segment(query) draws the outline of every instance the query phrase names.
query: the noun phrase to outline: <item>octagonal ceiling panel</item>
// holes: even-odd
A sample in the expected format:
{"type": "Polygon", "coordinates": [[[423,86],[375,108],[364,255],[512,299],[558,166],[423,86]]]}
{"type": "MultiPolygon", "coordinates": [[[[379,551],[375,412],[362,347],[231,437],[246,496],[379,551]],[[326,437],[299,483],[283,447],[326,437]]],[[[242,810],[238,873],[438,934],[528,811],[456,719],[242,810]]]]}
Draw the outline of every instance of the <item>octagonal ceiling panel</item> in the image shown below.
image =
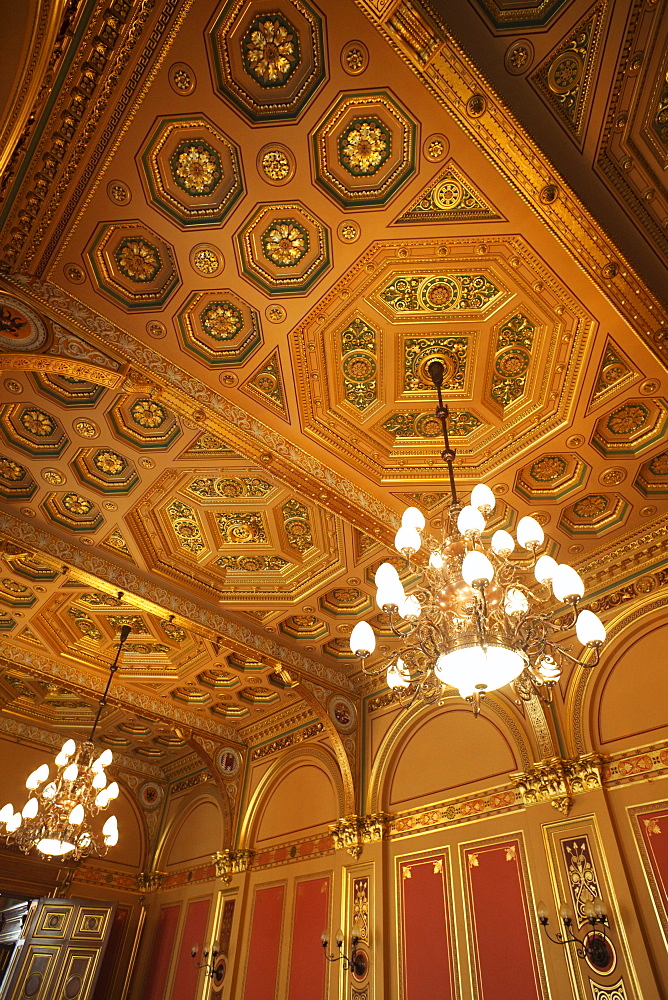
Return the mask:
{"type": "Polygon", "coordinates": [[[14,445],[27,455],[38,457],[58,457],[70,442],[58,419],[49,412],[31,403],[7,403],[0,410],[0,430],[8,443],[14,445]]]}
{"type": "Polygon", "coordinates": [[[128,310],[143,310],[163,306],[178,286],[180,280],[173,248],[155,232],[139,220],[120,223],[103,224],[99,228],[88,251],[88,257],[97,286],[106,295],[128,310]]]}
{"type": "Polygon", "coordinates": [[[177,329],[184,349],[192,353],[200,360],[211,366],[243,364],[262,343],[262,335],[259,317],[255,309],[229,289],[221,289],[214,292],[204,291],[193,292],[177,315],[177,329]]]}
{"type": "Polygon", "coordinates": [[[668,426],[668,405],[664,398],[643,398],[635,397],[627,400],[600,418],[596,423],[592,440],[593,446],[606,457],[614,457],[637,456],[664,440],[668,426]]]}
{"type": "Polygon", "coordinates": [[[415,171],[417,135],[417,123],[390,93],[383,91],[372,93],[344,93],[329,110],[313,136],[314,175],[317,183],[344,208],[359,208],[383,205],[394,196],[415,171]]]}
{"type": "Polygon", "coordinates": [[[533,446],[565,422],[574,401],[577,363],[595,326],[593,320],[550,272],[540,265],[529,247],[518,238],[506,239],[399,242],[377,246],[340,281],[341,297],[331,296],[326,305],[308,316],[291,338],[298,372],[304,428],[314,440],[326,442],[360,469],[392,479],[404,476],[408,466],[413,477],[429,477],[442,448],[440,421],[434,417],[434,391],[426,369],[434,357],[445,363],[444,397],[451,407],[450,430],[461,460],[481,474],[504,462],[531,438],[533,446]]]}
{"type": "Polygon", "coordinates": [[[331,267],[329,229],[301,203],[258,204],[238,235],[237,240],[242,273],[270,295],[303,294],[331,267]]]}
{"type": "Polygon", "coordinates": [[[218,224],[226,217],[243,193],[243,184],[239,151],[236,145],[209,120],[201,116],[180,116],[176,118],[165,118],[158,123],[141,156],[142,175],[151,199],[159,208],[178,223],[185,226],[218,224]]]}
{"type": "Polygon", "coordinates": [[[228,0],[207,34],[213,61],[215,83],[221,95],[231,101],[252,123],[296,119],[325,79],[326,65],[322,19],[305,0],[280,0],[269,8],[263,0],[228,0]]]}

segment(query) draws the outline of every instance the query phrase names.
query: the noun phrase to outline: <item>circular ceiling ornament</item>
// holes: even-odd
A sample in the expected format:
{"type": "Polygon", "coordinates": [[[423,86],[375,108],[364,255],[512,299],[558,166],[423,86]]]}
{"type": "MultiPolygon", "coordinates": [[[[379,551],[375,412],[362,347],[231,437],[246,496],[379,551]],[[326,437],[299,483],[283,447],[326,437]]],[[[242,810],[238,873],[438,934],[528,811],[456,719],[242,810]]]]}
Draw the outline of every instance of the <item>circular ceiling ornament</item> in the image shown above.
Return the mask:
{"type": "Polygon", "coordinates": [[[182,62],[177,62],[170,67],[169,72],[169,79],[170,85],[175,92],[181,96],[188,96],[195,90],[196,84],[196,77],[194,72],[190,66],[182,62]]]}
{"type": "Polygon", "coordinates": [[[273,184],[282,185],[291,180],[294,175],[296,167],[296,161],[291,151],[283,145],[275,143],[269,143],[260,150],[257,157],[257,166],[258,172],[264,179],[273,184]]]}
{"type": "Polygon", "coordinates": [[[218,752],[216,756],[216,766],[219,772],[226,778],[231,778],[237,775],[241,767],[242,759],[240,754],[234,747],[228,746],[224,746],[218,752]]]}
{"type": "Polygon", "coordinates": [[[287,318],[287,311],[282,305],[271,305],[266,308],[265,313],[266,318],[271,322],[276,324],[281,323],[287,318]]]}
{"type": "Polygon", "coordinates": [[[85,280],[85,273],[79,265],[74,263],[69,263],[64,266],[63,270],[66,278],[71,282],[75,284],[83,284],[85,280]]]}
{"type": "Polygon", "coordinates": [[[357,223],[350,220],[340,223],[337,229],[337,235],[342,242],[349,243],[356,242],[359,238],[361,231],[360,227],[357,223]]]}
{"type": "Polygon", "coordinates": [[[358,40],[354,40],[345,45],[341,53],[341,65],[345,72],[352,76],[357,76],[364,72],[367,68],[369,63],[369,53],[365,44],[358,40]]]}
{"type": "Polygon", "coordinates": [[[166,334],[166,328],[164,324],[158,321],[149,321],[146,325],[147,334],[156,339],[162,339],[166,334]]]}
{"type": "Polygon", "coordinates": [[[532,43],[527,39],[522,38],[514,41],[510,44],[505,54],[504,61],[507,72],[513,75],[521,75],[529,70],[534,58],[534,49],[532,43]]]}
{"type": "Polygon", "coordinates": [[[191,265],[196,272],[206,277],[215,277],[223,271],[224,267],[224,260],[222,255],[218,249],[210,244],[199,244],[192,249],[190,256],[190,261],[191,265]]]}
{"type": "Polygon", "coordinates": [[[157,807],[162,801],[164,797],[164,790],[157,782],[149,781],[141,785],[139,791],[139,799],[142,806],[146,809],[151,810],[157,807]]]}
{"type": "Polygon", "coordinates": [[[355,729],[357,722],[357,713],[355,708],[351,701],[343,695],[336,694],[330,697],[328,704],[328,713],[333,723],[339,732],[346,734],[351,732],[355,729]]]}
{"type": "Polygon", "coordinates": [[[422,147],[425,158],[433,162],[437,162],[443,160],[447,154],[449,149],[449,140],[442,134],[437,133],[429,136],[424,142],[422,147]]]}
{"type": "Polygon", "coordinates": [[[93,421],[81,419],[76,421],[73,426],[76,433],[85,438],[94,438],[99,436],[99,428],[93,421]]]}
{"type": "Polygon", "coordinates": [[[3,384],[7,391],[17,395],[23,393],[23,387],[20,383],[13,379],[6,379],[3,384]]]}
{"type": "Polygon", "coordinates": [[[44,321],[34,310],[13,296],[0,293],[0,350],[7,353],[36,353],[44,350],[49,340],[49,333],[44,321]]]}
{"type": "Polygon", "coordinates": [[[111,180],[108,184],[106,189],[108,198],[115,204],[122,205],[127,205],[131,200],[131,193],[127,185],[121,180],[111,180]]]}

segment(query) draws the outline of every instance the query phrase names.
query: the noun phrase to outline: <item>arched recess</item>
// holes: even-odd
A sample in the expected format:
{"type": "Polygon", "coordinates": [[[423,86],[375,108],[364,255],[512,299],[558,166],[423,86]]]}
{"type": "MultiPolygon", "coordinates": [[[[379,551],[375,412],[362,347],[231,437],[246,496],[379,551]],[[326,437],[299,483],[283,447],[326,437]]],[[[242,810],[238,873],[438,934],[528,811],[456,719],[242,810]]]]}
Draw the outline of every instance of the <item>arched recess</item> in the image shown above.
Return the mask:
{"type": "MultiPolygon", "coordinates": [[[[323,700],[317,697],[316,692],[324,693],[323,689],[318,687],[303,679],[296,687],[295,691],[311,709],[322,724],[327,734],[338,763],[343,784],[344,804],[341,815],[346,815],[354,813],[356,808],[356,793],[353,769],[343,738],[332,722],[323,700]]],[[[346,696],[355,702],[358,715],[360,718],[360,704],[358,698],[351,692],[346,692],[346,696]]],[[[355,738],[352,734],[348,739],[351,744],[355,738]]],[[[354,749],[357,753],[357,743],[354,749]]]]}
{"type": "MultiPolygon", "coordinates": [[[[297,747],[284,753],[262,777],[249,803],[242,823],[239,847],[244,848],[255,848],[257,837],[268,807],[275,807],[280,799],[280,793],[288,798],[289,807],[292,811],[291,821],[294,830],[311,819],[311,829],[322,828],[345,814],[345,798],[342,777],[337,762],[328,749],[317,745],[308,747],[297,747]],[[299,792],[301,784],[304,793],[295,797],[294,791],[299,792]]],[[[295,834],[295,839],[301,838],[295,834]]]]}
{"type": "Polygon", "coordinates": [[[642,600],[628,604],[606,627],[608,638],[598,667],[577,667],[573,672],[566,701],[567,718],[572,719],[572,728],[568,735],[572,755],[594,752],[610,753],[668,738],[668,672],[662,668],[668,643],[668,625],[666,621],[667,595],[649,594],[642,600]]]}
{"type": "Polygon", "coordinates": [[[211,855],[221,850],[225,843],[225,832],[224,819],[219,800],[213,793],[199,789],[184,800],[180,800],[178,807],[168,819],[156,852],[155,868],[166,871],[197,865],[211,860],[211,855]]]}
{"type": "Polygon", "coordinates": [[[494,712],[490,695],[484,700],[486,708],[476,719],[469,705],[454,695],[442,707],[429,709],[416,705],[408,711],[400,713],[388,731],[374,761],[366,798],[366,812],[399,811],[424,802],[448,798],[470,791],[505,783],[510,772],[527,768],[531,764],[532,750],[522,719],[494,698],[494,712]],[[405,796],[401,789],[405,783],[405,796]]]}
{"type": "Polygon", "coordinates": [[[205,764],[217,786],[217,790],[220,796],[220,805],[223,814],[224,828],[230,838],[234,829],[235,807],[230,798],[227,782],[221,776],[215,763],[215,754],[221,745],[193,734],[188,740],[190,746],[198,754],[205,764]]]}

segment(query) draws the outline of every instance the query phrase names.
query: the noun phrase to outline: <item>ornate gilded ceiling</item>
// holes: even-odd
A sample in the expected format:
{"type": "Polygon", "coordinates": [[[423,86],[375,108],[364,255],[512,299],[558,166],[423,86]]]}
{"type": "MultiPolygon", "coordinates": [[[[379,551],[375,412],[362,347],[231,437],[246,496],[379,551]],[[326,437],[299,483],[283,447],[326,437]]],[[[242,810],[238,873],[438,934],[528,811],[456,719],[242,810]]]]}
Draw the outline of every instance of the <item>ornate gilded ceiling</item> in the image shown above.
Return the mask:
{"type": "MultiPolygon", "coordinates": [[[[289,729],[297,718],[319,718],[340,759],[353,768],[360,749],[353,732],[363,693],[346,637],[360,616],[374,623],[385,645],[392,635],[373,602],[373,577],[405,504],[416,504],[436,524],[444,505],[440,434],[426,368],[434,356],[446,363],[445,388],[462,487],[483,478],[500,498],[492,527],[508,527],[530,512],[545,525],[552,550],[594,575],[599,594],[662,559],[668,491],[665,313],[642,279],[540,150],[429,12],[398,0],[243,2],[142,4],[115,0],[98,16],[77,11],[66,46],[53,56],[51,96],[12,110],[23,129],[3,156],[0,453],[0,646],[5,666],[0,691],[6,725],[85,730],[122,624],[133,628],[102,734],[128,767],[168,769],[192,752],[256,743],[289,729]],[[636,554],[632,569],[618,554],[631,548],[636,554]]],[[[658,164],[666,153],[658,27],[648,3],[633,3],[626,34],[645,31],[637,86],[622,109],[621,84],[602,97],[595,87],[603,64],[619,57],[603,40],[620,15],[614,2],[510,4],[471,0],[467,14],[511,51],[504,71],[543,102],[545,122],[567,129],[578,149],[602,115],[604,99],[621,107],[606,150],[623,166],[622,211],[634,196],[663,232],[658,164]]],[[[25,94],[37,88],[26,67],[25,94]]]]}

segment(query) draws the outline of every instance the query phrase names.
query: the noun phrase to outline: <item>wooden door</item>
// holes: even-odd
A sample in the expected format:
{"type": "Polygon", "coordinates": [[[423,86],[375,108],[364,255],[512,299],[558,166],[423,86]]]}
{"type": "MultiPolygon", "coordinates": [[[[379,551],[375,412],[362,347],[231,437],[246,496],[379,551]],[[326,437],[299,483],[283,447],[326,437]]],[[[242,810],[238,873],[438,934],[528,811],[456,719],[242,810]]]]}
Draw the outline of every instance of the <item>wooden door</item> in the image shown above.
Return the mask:
{"type": "Polygon", "coordinates": [[[112,925],[116,904],[80,899],[62,899],[47,898],[38,900],[26,930],[25,938],[1,1000],[89,1000],[97,978],[112,925]]]}

